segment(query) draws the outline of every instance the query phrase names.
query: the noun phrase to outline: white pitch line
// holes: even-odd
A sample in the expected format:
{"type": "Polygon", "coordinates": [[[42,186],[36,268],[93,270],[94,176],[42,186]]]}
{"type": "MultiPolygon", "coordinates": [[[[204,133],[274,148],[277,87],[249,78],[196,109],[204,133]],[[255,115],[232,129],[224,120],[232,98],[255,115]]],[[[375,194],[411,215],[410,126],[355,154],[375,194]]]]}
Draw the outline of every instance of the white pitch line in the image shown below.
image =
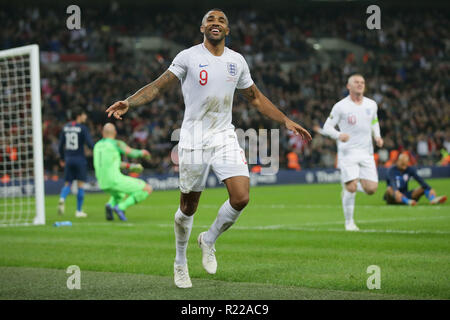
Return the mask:
{"type": "MultiPolygon", "coordinates": [[[[368,220],[364,220],[358,219],[357,222],[360,223],[369,223],[390,222],[402,222],[428,220],[433,220],[446,219],[450,218],[449,216],[432,216],[430,217],[414,217],[396,218],[376,219],[368,220]]],[[[305,223],[300,226],[311,226],[332,225],[340,225],[344,223],[341,219],[340,221],[318,222],[305,223]]]]}
{"type": "MultiPolygon", "coordinates": [[[[324,229],[320,228],[295,227],[283,226],[275,226],[257,227],[259,226],[253,227],[241,227],[237,226],[234,228],[238,229],[265,230],[279,230],[302,231],[316,231],[339,232],[345,232],[344,227],[340,228],[328,228],[324,229]]],[[[383,230],[375,229],[360,229],[359,232],[366,233],[383,233],[406,234],[450,234],[450,231],[432,230],[433,231],[421,230],[395,230],[387,229],[383,230]]]]}
{"type": "MultiPolygon", "coordinates": [[[[87,222],[79,221],[75,221],[74,220],[73,225],[80,226],[104,226],[123,227],[134,227],[138,225],[141,225],[141,223],[138,224],[121,222],[122,221],[112,222],[87,222]]],[[[152,223],[142,223],[146,225],[150,224],[152,223]]]]}
{"type": "MultiPolygon", "coordinates": [[[[298,231],[317,231],[340,232],[345,232],[344,227],[340,228],[312,228],[300,226],[276,225],[270,225],[266,226],[233,226],[232,229],[245,230],[275,230],[298,231]]],[[[379,233],[414,234],[450,234],[450,231],[434,230],[403,230],[381,229],[363,229],[358,232],[367,233],[379,233]]],[[[156,226],[164,228],[173,228],[173,224],[157,224],[156,226]]],[[[211,226],[207,225],[194,225],[193,228],[198,228],[207,229],[211,226]]],[[[341,221],[340,224],[344,224],[341,221]]]]}
{"type": "MultiPolygon", "coordinates": [[[[255,208],[285,209],[332,209],[341,210],[343,206],[339,205],[332,205],[298,204],[294,205],[278,204],[269,204],[265,205],[261,204],[249,204],[248,209],[255,208]]],[[[395,209],[416,211],[421,210],[441,210],[444,206],[435,205],[431,206],[423,205],[416,206],[413,208],[409,206],[405,206],[399,205],[395,206],[381,205],[356,205],[355,208],[365,209],[388,210],[395,209]]],[[[172,208],[176,209],[179,205],[174,204],[172,205],[143,205],[140,207],[147,208],[172,208]]],[[[199,204],[198,208],[211,209],[219,209],[221,205],[199,204]]]]}
{"type": "MultiPolygon", "coordinates": [[[[320,231],[333,232],[345,232],[344,227],[340,228],[319,228],[309,227],[308,223],[303,226],[273,225],[261,226],[233,226],[232,229],[243,230],[255,230],[259,231],[270,230],[301,231],[314,232],[320,231]]],[[[382,229],[360,229],[359,233],[380,233],[403,234],[450,234],[450,231],[440,230],[404,230],[382,229]]],[[[80,226],[106,226],[127,227],[133,227],[138,226],[151,225],[162,228],[169,228],[173,229],[173,224],[154,224],[150,222],[136,224],[128,223],[92,222],[90,223],[83,222],[77,225],[80,226]]],[[[194,225],[193,228],[209,229],[210,225],[194,225]]],[[[336,224],[343,224],[343,222],[335,223],[336,224]]]]}
{"type": "MultiPolygon", "coordinates": [[[[368,223],[391,222],[419,221],[424,220],[437,220],[450,218],[447,216],[432,216],[430,217],[420,217],[390,218],[382,219],[362,220],[358,220],[359,223],[368,223]]],[[[132,227],[137,225],[133,223],[115,222],[89,222],[79,221],[82,222],[76,225],[93,226],[100,226],[107,225],[123,227],[132,227]]],[[[297,227],[311,227],[327,225],[342,225],[344,221],[340,220],[338,221],[319,222],[303,223],[297,227]]],[[[273,225],[275,226],[262,227],[268,229],[282,226],[288,228],[291,226],[285,225],[273,225]]],[[[138,225],[146,224],[144,225],[154,225],[151,221],[147,222],[142,222],[138,225]]],[[[156,226],[169,226],[169,224],[159,224],[156,226]]],[[[239,228],[239,226],[235,226],[234,228],[239,228]]],[[[202,226],[208,228],[210,226],[202,226]]]]}
{"type": "MultiPolygon", "coordinates": [[[[314,227],[329,225],[343,225],[343,221],[339,220],[340,221],[335,221],[311,223],[306,223],[294,226],[286,225],[251,226],[241,226],[237,225],[233,227],[234,229],[249,230],[275,230],[308,231],[321,231],[340,232],[345,230],[343,228],[316,228],[314,227]]],[[[154,225],[158,227],[168,227],[173,228],[173,224],[154,224],[150,221],[148,222],[142,222],[138,224],[118,222],[119,223],[109,222],[82,222],[77,226],[105,226],[128,227],[147,225],[154,225]]],[[[388,233],[411,234],[420,234],[424,233],[431,234],[450,234],[450,231],[434,230],[426,231],[428,230],[402,230],[380,229],[364,229],[359,232],[368,233],[388,233]]],[[[396,222],[428,220],[433,220],[448,219],[448,216],[432,216],[430,217],[417,217],[385,219],[358,220],[358,223],[364,223],[366,224],[384,222],[396,222]]],[[[209,229],[210,225],[194,225],[195,228],[200,228],[209,229]]]]}

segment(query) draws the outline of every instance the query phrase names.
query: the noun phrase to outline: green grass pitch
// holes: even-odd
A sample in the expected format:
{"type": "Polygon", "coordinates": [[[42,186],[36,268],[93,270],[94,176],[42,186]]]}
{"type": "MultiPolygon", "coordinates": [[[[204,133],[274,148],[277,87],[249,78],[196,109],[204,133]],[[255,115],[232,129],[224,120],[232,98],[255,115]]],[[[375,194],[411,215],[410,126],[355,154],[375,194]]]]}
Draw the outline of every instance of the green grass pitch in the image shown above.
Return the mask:
{"type": "MultiPolygon", "coordinates": [[[[355,219],[362,232],[345,232],[340,201],[340,184],[314,185],[264,186],[251,188],[250,203],[236,224],[219,238],[216,244],[218,267],[217,275],[208,275],[201,266],[201,253],[196,242],[198,234],[209,227],[227,196],[225,188],[207,189],[202,196],[188,247],[188,262],[193,285],[192,289],[177,289],[173,283],[173,262],[175,253],[173,219],[179,200],[179,191],[155,191],[146,201],[131,208],[127,211],[128,222],[106,221],[104,215],[105,194],[86,194],[84,209],[90,216],[85,219],[76,219],[74,215],[76,199],[72,194],[67,198],[65,215],[61,217],[56,214],[57,196],[46,197],[46,226],[0,228],[0,299],[450,299],[450,204],[431,206],[424,197],[416,207],[386,206],[381,199],[386,185],[382,182],[377,193],[371,197],[358,192],[356,199],[355,219]],[[65,271],[72,264],[81,268],[81,290],[68,290],[66,284],[69,275],[65,271]],[[366,269],[371,265],[379,265],[381,273],[381,289],[368,290],[366,283],[369,276],[366,269]],[[53,222],[70,219],[73,223],[72,227],[52,227],[53,222]]],[[[450,191],[450,179],[435,179],[429,181],[440,195],[450,191]]]]}

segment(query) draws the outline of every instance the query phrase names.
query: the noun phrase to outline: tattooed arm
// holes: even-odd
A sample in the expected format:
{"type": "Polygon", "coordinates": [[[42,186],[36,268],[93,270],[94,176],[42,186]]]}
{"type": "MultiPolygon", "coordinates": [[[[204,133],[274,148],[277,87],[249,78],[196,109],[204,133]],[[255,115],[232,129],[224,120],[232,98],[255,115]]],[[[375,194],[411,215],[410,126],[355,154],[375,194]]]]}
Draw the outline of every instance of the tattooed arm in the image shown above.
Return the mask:
{"type": "Polygon", "coordinates": [[[139,90],[134,94],[125,100],[119,101],[116,102],[107,109],[108,117],[112,115],[117,119],[122,119],[122,115],[126,113],[130,107],[139,106],[150,102],[159,95],[159,94],[179,80],[171,71],[167,70],[158,78],[154,81],[145,86],[139,90]]]}
{"type": "Polygon", "coordinates": [[[296,123],[291,120],[283,113],[266,97],[261,92],[256,86],[255,84],[249,87],[249,88],[238,90],[253,106],[257,108],[259,112],[272,119],[276,121],[285,125],[287,129],[293,131],[297,135],[301,135],[305,140],[309,141],[312,139],[308,131],[296,123]]]}

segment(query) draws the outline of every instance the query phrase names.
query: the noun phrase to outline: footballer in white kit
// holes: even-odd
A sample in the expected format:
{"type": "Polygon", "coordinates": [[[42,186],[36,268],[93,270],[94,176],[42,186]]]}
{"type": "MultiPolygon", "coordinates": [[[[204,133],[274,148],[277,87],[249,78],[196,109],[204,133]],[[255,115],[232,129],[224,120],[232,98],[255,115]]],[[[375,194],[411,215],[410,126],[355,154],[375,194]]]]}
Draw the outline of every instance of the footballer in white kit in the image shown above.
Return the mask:
{"type": "Polygon", "coordinates": [[[366,179],[371,181],[378,182],[378,177],[373,155],[372,133],[374,137],[380,137],[380,130],[377,115],[377,105],[375,101],[364,96],[361,103],[362,104],[358,105],[348,96],[335,104],[327,120],[327,127],[330,132],[329,135],[337,141],[338,157],[338,167],[341,171],[341,181],[344,183],[357,179],[366,179]],[[340,132],[333,128],[338,125],[340,131],[347,133],[349,137],[348,141],[344,142],[338,139],[340,132]]]}
{"type": "Polygon", "coordinates": [[[334,105],[321,133],[329,136],[337,141],[338,157],[338,167],[341,172],[341,181],[344,187],[342,194],[342,202],[344,211],[346,231],[355,231],[359,230],[353,219],[355,196],[356,191],[362,191],[368,194],[374,194],[378,185],[378,177],[377,170],[373,155],[373,149],[372,139],[374,139],[379,147],[383,146],[383,141],[380,134],[380,129],[377,114],[377,105],[375,101],[363,96],[365,86],[365,82],[362,76],[357,74],[350,77],[347,86],[349,90],[349,95],[334,105]],[[339,131],[334,127],[339,126],[339,131]]]}
{"type": "Polygon", "coordinates": [[[221,181],[233,176],[249,176],[247,163],[244,152],[239,145],[232,121],[232,104],[235,90],[249,88],[253,83],[248,66],[242,55],[226,47],[221,56],[214,56],[202,43],[182,51],[175,58],[169,69],[180,80],[185,104],[185,112],[181,130],[179,145],[180,185],[181,192],[186,193],[193,191],[198,192],[203,190],[210,167],[221,181]]]}
{"type": "Polygon", "coordinates": [[[242,56],[225,46],[225,37],[230,31],[225,13],[219,9],[212,9],[204,15],[200,29],[203,36],[203,43],[182,51],[177,55],[166,72],[125,100],[116,102],[107,109],[108,115],[119,119],[132,107],[149,103],[163,91],[177,82],[181,82],[185,109],[178,148],[179,152],[180,178],[180,205],[175,214],[174,223],[176,250],[174,265],[174,284],[180,288],[191,288],[192,284],[188,270],[186,251],[193,224],[193,216],[197,209],[200,197],[210,168],[226,186],[229,197],[221,206],[215,220],[209,229],[199,234],[197,240],[202,252],[202,265],[209,274],[216,274],[217,262],[215,255],[215,244],[218,237],[235,223],[249,201],[249,172],[244,152],[239,145],[232,121],[232,105],[234,93],[236,89],[246,98],[250,105],[269,118],[278,122],[307,141],[312,140],[309,132],[282,113],[268,98],[263,95],[253,82],[247,64],[242,56]]]}

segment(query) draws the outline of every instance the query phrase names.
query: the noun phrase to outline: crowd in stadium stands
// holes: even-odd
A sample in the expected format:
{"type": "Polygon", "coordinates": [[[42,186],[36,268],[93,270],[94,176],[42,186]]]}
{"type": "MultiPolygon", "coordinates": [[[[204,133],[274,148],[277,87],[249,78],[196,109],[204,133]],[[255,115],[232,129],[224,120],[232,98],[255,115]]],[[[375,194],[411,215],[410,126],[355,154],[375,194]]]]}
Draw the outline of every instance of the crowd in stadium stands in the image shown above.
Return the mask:
{"type": "MultiPolygon", "coordinates": [[[[280,109],[312,132],[315,125],[323,125],[333,105],[346,95],[345,83],[349,75],[356,71],[366,76],[367,95],[378,103],[378,114],[385,147],[376,150],[377,164],[389,166],[400,152],[409,151],[414,163],[425,165],[449,165],[450,139],[449,67],[450,47],[450,24],[445,12],[437,10],[400,10],[383,12],[382,30],[367,30],[364,10],[344,10],[338,15],[332,10],[306,9],[302,12],[264,13],[248,10],[225,10],[230,19],[231,35],[227,40],[227,45],[244,55],[250,66],[253,79],[258,86],[280,109]],[[366,51],[360,62],[353,54],[341,52],[334,55],[328,67],[323,66],[306,38],[319,36],[338,37],[365,47],[366,51]],[[291,68],[286,68],[284,62],[290,62],[291,68]]],[[[81,106],[87,110],[89,115],[88,125],[94,138],[99,140],[102,125],[106,120],[104,110],[113,102],[126,97],[165,71],[173,58],[167,51],[142,57],[128,52],[117,42],[117,35],[146,35],[159,36],[187,47],[202,42],[199,26],[203,13],[197,11],[148,13],[135,9],[122,10],[115,4],[102,13],[88,8],[83,11],[83,30],[69,31],[60,25],[65,22],[65,12],[56,14],[54,10],[39,10],[35,8],[0,12],[0,20],[4,22],[0,34],[0,49],[38,42],[41,50],[65,54],[84,54],[88,61],[108,62],[109,68],[88,69],[82,63],[54,70],[43,63],[41,67],[44,131],[44,157],[47,172],[59,172],[57,147],[59,131],[70,115],[70,107],[81,106]]],[[[180,87],[176,86],[152,103],[129,112],[122,121],[115,121],[119,137],[134,147],[148,149],[154,157],[143,166],[159,174],[176,170],[170,154],[176,142],[170,140],[172,132],[181,126],[184,107],[180,87]]],[[[335,166],[336,150],[335,141],[317,134],[308,146],[285,130],[280,130],[280,166],[298,170],[306,168],[335,166]]],[[[233,125],[244,130],[251,128],[279,128],[278,124],[266,119],[236,94],[233,110],[233,125]]]]}

